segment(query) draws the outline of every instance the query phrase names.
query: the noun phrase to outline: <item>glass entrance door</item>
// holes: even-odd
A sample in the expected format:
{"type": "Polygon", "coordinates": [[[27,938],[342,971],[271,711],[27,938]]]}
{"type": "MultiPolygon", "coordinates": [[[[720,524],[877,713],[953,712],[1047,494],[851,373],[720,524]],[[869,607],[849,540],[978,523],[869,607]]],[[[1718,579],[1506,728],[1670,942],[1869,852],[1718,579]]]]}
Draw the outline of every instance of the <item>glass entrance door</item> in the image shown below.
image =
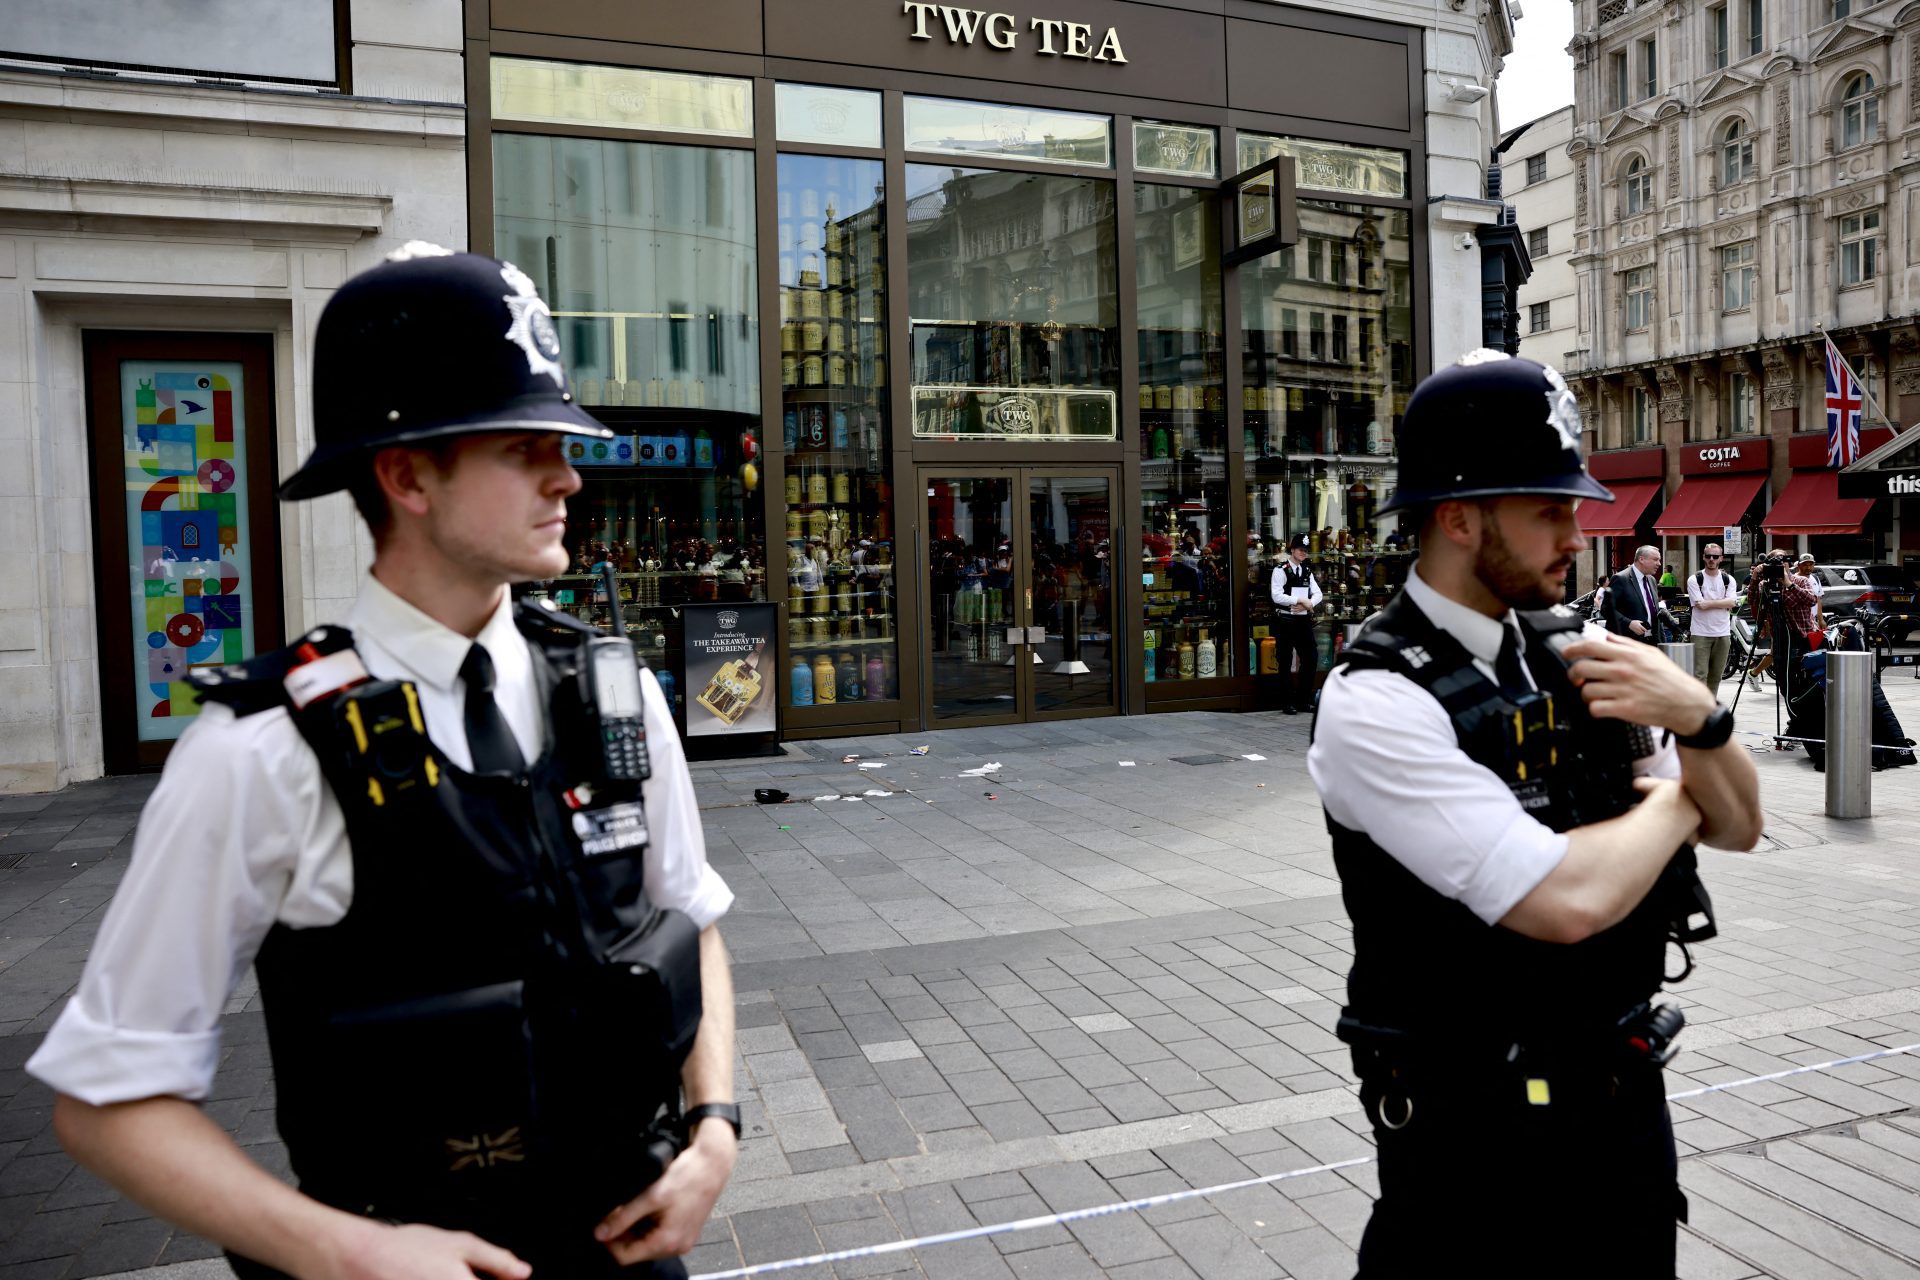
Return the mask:
{"type": "Polygon", "coordinates": [[[1118,477],[1109,469],[1029,467],[922,471],[927,517],[923,530],[922,575],[927,588],[927,716],[930,723],[1004,723],[1113,713],[1116,709],[1112,559],[1113,511],[1118,477]]]}

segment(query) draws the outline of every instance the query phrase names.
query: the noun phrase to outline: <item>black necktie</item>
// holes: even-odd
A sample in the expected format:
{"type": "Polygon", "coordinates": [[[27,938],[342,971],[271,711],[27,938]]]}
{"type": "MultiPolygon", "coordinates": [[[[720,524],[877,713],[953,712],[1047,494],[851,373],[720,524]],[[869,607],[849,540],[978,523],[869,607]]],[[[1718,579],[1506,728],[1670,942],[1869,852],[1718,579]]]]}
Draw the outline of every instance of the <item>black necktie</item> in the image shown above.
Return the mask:
{"type": "Polygon", "coordinates": [[[494,697],[495,673],[491,658],[484,646],[475,643],[459,671],[466,688],[465,723],[474,773],[518,773],[524,768],[524,757],[494,697]]]}
{"type": "Polygon", "coordinates": [[[1512,695],[1524,695],[1533,691],[1533,687],[1524,670],[1515,629],[1511,623],[1502,623],[1502,642],[1495,664],[1495,677],[1503,691],[1512,695]]]}

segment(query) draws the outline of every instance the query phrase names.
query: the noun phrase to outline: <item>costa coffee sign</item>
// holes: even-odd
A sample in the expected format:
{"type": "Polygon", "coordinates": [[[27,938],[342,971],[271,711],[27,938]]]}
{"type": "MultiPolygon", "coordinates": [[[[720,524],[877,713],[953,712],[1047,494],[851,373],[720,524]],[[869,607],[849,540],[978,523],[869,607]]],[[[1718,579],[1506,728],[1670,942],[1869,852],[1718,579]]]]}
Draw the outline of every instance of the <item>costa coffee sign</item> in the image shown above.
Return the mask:
{"type": "Polygon", "coordinates": [[[1737,440],[1724,440],[1688,445],[1681,450],[1680,470],[1683,475],[1763,471],[1769,468],[1771,441],[1763,437],[1737,440]]]}

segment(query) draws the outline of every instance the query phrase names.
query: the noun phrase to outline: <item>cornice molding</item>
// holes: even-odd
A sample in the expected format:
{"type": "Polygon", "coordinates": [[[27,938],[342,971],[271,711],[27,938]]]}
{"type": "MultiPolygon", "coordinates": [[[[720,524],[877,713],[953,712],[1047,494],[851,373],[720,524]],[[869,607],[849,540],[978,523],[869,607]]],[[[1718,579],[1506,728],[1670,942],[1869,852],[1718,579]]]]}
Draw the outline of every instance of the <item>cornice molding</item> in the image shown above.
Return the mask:
{"type": "Polygon", "coordinates": [[[462,103],[433,103],[350,96],[243,90],[170,82],[52,76],[0,67],[0,113],[11,115],[47,114],[74,124],[109,123],[139,127],[186,127],[203,132],[241,131],[259,135],[343,133],[382,135],[414,144],[465,145],[466,109],[462,103]]]}
{"type": "Polygon", "coordinates": [[[392,196],[368,191],[334,190],[210,181],[211,175],[135,176],[50,176],[0,172],[0,218],[26,216],[36,222],[58,217],[83,222],[159,221],[245,227],[258,235],[351,241],[380,233],[393,206],[392,196]]]}

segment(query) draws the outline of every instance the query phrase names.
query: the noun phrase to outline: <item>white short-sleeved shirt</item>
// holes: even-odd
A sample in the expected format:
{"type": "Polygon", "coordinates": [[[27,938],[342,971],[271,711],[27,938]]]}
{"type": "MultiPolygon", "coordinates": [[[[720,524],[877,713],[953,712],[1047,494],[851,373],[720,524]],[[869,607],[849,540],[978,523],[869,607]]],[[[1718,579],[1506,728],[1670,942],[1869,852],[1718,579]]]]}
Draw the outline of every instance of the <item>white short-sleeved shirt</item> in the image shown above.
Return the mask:
{"type": "Polygon", "coordinates": [[[1732,609],[1699,609],[1698,605],[1701,600],[1724,600],[1738,595],[1738,588],[1730,575],[1724,572],[1712,573],[1702,571],[1687,578],[1687,588],[1690,600],[1694,606],[1690,622],[1690,634],[1696,638],[1714,638],[1730,635],[1732,609]]]}
{"type": "Polygon", "coordinates": [[[1321,588],[1312,572],[1303,565],[1295,566],[1290,555],[1282,558],[1274,567],[1270,585],[1270,592],[1273,604],[1290,605],[1295,601],[1288,584],[1291,580],[1288,575],[1290,570],[1296,570],[1302,575],[1309,594],[1306,602],[1310,610],[1318,608],[1324,598],[1321,588]]]}
{"type": "MultiPolygon", "coordinates": [[[[218,1061],[221,1014],[271,926],[318,927],[339,922],[350,905],[354,876],[343,816],[314,755],[283,707],[238,718],[227,707],[209,703],[176,745],[139,824],[130,865],[95,941],[80,983],[27,1070],[55,1089],[96,1105],[167,1095],[198,1099],[208,1096],[218,1061]]],[[[541,754],[544,722],[528,644],[513,623],[511,601],[504,601],[474,642],[440,625],[369,576],[346,624],[371,675],[415,682],[431,739],[455,766],[469,766],[460,666],[473,642],[486,646],[496,668],[496,701],[527,759],[541,754]]],[[[643,865],[650,900],[687,913],[702,929],[722,917],[734,895],[707,862],[697,802],[670,710],[650,672],[641,681],[653,777],[642,786],[652,840],[643,865]]]]}
{"type": "MultiPolygon", "coordinates": [[[[1569,840],[1529,815],[1499,776],[1465,755],[1445,710],[1431,694],[1398,672],[1374,669],[1354,671],[1336,667],[1323,689],[1307,766],[1329,816],[1341,826],[1365,833],[1437,893],[1463,903],[1489,925],[1499,921],[1559,865],[1569,840]]],[[[1413,605],[1462,644],[1490,679],[1508,619],[1498,621],[1443,596],[1422,580],[1416,567],[1404,588],[1413,605]]],[[[1668,777],[1679,777],[1678,755],[1668,741],[1641,771],[1668,777]]],[[[1590,626],[1587,636],[1605,636],[1590,626]]]]}

